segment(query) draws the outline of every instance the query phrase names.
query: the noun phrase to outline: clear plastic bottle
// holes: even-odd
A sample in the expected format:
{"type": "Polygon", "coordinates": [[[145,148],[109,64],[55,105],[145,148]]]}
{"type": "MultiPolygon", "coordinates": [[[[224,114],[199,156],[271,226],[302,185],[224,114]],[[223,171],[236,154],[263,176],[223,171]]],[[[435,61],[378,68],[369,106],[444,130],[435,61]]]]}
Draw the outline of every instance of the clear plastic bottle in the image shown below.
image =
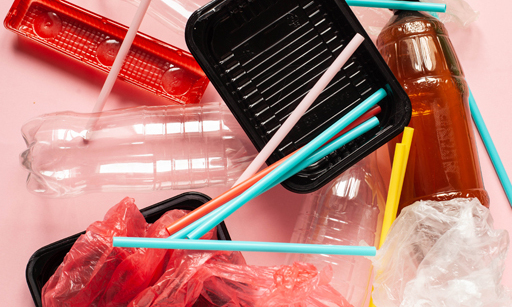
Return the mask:
{"type": "MultiPolygon", "coordinates": [[[[386,190],[384,183],[377,164],[376,153],[373,153],[350,168],[330,183],[318,191],[309,195],[305,200],[296,223],[291,242],[297,243],[344,245],[361,245],[378,246],[384,211],[386,190]]],[[[365,257],[329,255],[290,254],[287,258],[288,264],[297,261],[311,263],[320,268],[330,264],[333,269],[333,278],[331,284],[337,290],[355,307],[367,306],[369,300],[372,265],[371,261],[365,257]]]]}
{"type": "MultiPolygon", "coordinates": [[[[477,197],[484,206],[489,207],[489,198],[483,184],[468,102],[469,91],[462,69],[444,26],[440,21],[426,13],[410,11],[397,11],[382,31],[377,40],[379,51],[410,98],[412,106],[412,117],[409,124],[415,131],[402,191],[399,210],[418,200],[428,200],[443,201],[461,197],[477,197]]],[[[389,143],[392,152],[400,136],[389,143]]]]}
{"type": "Polygon", "coordinates": [[[28,148],[20,156],[21,163],[30,173],[27,180],[27,188],[37,194],[55,197],[72,196],[88,192],[103,192],[127,190],[134,191],[149,191],[169,189],[188,189],[223,184],[233,183],[241,174],[253,157],[248,155],[242,141],[236,137],[243,133],[228,108],[222,103],[201,104],[203,105],[142,107],[111,111],[95,114],[80,114],[72,112],[63,112],[43,115],[28,122],[22,128],[22,133],[28,148]],[[90,134],[90,140],[84,141],[86,128],[91,116],[99,116],[90,134]]]}

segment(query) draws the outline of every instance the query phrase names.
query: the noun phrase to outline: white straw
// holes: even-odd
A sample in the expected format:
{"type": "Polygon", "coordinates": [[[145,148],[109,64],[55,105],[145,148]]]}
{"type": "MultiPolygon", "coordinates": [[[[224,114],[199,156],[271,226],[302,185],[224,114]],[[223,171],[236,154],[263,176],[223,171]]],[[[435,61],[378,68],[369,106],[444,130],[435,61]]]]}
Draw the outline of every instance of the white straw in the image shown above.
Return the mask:
{"type": "MultiPolygon", "coordinates": [[[[151,0],[142,0],[137,10],[120,48],[105,82],[94,107],[92,113],[97,113],[102,111],[109,95],[114,85],[118,75],[122,68],[125,59],[129,51],[148,8],[150,4],[151,0]]],[[[90,131],[94,126],[99,117],[100,116],[92,116],[88,122],[86,128],[86,134],[85,138],[89,140],[91,132],[90,131]]]]}
{"type": "Polygon", "coordinates": [[[252,176],[256,173],[289,132],[329,83],[348,60],[364,40],[363,36],[357,33],[331,65],[312,88],[269,141],[247,168],[234,185],[235,186],[252,176]]]}

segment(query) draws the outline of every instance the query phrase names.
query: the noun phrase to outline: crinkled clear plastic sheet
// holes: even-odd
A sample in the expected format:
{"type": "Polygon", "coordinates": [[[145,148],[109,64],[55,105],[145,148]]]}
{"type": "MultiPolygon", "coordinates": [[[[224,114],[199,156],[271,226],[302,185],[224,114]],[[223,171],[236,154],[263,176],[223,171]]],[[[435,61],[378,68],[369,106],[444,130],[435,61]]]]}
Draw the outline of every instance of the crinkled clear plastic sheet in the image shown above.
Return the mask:
{"type": "Polygon", "coordinates": [[[453,22],[463,27],[464,27],[477,20],[479,13],[472,8],[466,1],[462,0],[422,0],[422,2],[443,3],[447,5],[446,13],[439,14],[439,19],[444,23],[453,22]]]}
{"type": "MultiPolygon", "coordinates": [[[[149,8],[148,13],[164,23],[167,26],[176,33],[183,34],[187,20],[194,11],[209,2],[209,0],[152,0],[149,8]]],[[[140,4],[140,0],[124,0],[137,6],[140,4]]]]}
{"type": "Polygon", "coordinates": [[[393,225],[384,244],[378,253],[374,263],[377,276],[374,282],[373,303],[379,307],[443,306],[458,307],[499,307],[512,306],[511,292],[500,284],[509,243],[508,233],[504,230],[495,230],[489,209],[484,208],[476,198],[472,199],[460,198],[444,202],[420,201],[404,209],[393,225]]]}
{"type": "MultiPolygon", "coordinates": [[[[438,13],[437,16],[443,23],[448,23],[452,22],[464,27],[477,20],[478,16],[478,12],[473,9],[466,1],[462,0],[421,0],[421,2],[439,3],[443,3],[447,5],[447,9],[446,13],[438,13]]],[[[350,7],[367,32],[374,41],[377,36],[393,14],[391,10],[378,8],[356,7],[350,7]]]]}

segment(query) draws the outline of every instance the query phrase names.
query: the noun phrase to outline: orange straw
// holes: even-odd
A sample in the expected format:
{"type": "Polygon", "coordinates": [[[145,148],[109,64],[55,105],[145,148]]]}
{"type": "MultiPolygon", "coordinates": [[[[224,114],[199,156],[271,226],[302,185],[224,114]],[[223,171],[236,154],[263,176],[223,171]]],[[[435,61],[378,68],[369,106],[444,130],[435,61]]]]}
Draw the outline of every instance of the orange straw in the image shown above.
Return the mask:
{"type": "MultiPolygon", "coordinates": [[[[291,156],[298,150],[297,150],[262,170],[251,177],[215,198],[204,204],[171,224],[166,228],[170,235],[171,235],[192,223],[228,202],[241,194],[250,187],[260,180],[291,156]]],[[[373,116],[381,112],[380,106],[375,106],[365,113],[351,124],[344,129],[333,138],[329,142],[357,126],[373,116]]]]}

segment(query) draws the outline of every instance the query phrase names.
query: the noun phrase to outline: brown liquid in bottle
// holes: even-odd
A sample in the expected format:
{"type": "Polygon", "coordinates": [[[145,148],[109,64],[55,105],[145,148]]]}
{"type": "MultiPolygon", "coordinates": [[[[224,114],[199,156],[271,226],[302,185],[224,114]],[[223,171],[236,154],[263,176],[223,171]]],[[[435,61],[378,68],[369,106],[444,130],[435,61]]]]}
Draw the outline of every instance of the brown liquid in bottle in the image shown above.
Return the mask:
{"type": "MultiPolygon", "coordinates": [[[[410,98],[413,110],[410,125],[415,131],[401,197],[399,210],[418,200],[447,200],[459,197],[477,197],[484,206],[489,207],[489,196],[484,189],[470,117],[468,101],[469,90],[460,65],[443,24],[436,19],[424,13],[407,11],[397,11],[378,37],[377,44],[379,51],[410,98]]],[[[390,142],[390,150],[394,150],[396,143],[400,141],[401,136],[390,142]]]]}

